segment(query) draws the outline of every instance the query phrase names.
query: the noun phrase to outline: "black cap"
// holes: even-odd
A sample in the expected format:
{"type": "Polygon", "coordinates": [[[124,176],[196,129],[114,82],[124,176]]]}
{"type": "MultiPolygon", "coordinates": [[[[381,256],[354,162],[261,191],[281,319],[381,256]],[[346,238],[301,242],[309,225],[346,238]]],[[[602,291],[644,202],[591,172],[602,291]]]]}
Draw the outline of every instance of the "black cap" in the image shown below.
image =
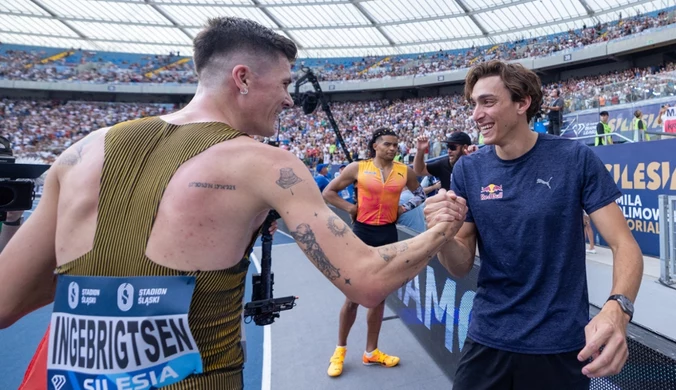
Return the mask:
{"type": "Polygon", "coordinates": [[[466,133],[462,132],[454,132],[449,136],[445,142],[447,143],[451,143],[463,145],[470,145],[472,144],[471,139],[466,133]]]}
{"type": "Polygon", "coordinates": [[[606,111],[601,111],[600,114],[600,116],[609,116],[608,112],[606,111]]]}

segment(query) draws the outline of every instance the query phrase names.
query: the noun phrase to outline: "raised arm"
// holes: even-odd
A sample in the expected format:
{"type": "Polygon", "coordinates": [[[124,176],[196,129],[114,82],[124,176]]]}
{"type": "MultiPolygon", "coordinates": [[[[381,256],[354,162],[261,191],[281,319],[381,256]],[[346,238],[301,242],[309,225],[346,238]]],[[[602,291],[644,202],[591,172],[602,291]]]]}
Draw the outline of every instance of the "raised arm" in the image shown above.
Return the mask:
{"type": "MultiPolygon", "coordinates": [[[[374,307],[384,300],[386,296],[420,272],[443,244],[455,234],[453,223],[443,223],[409,240],[377,248],[367,246],[353,234],[347,225],[331,211],[317,192],[311,177],[307,170],[299,160],[286,152],[275,150],[269,163],[261,162],[262,191],[259,191],[265,206],[275,208],[291,230],[291,234],[312,263],[337,287],[351,300],[368,307],[374,307]]],[[[454,204],[447,210],[446,216],[450,219],[464,218],[464,210],[454,204]]]]}
{"type": "Polygon", "coordinates": [[[430,175],[427,169],[426,165],[424,161],[424,152],[429,146],[429,137],[425,136],[419,136],[417,139],[417,152],[414,158],[413,170],[417,176],[426,176],[430,175]]]}
{"type": "Polygon", "coordinates": [[[667,106],[663,106],[661,107],[656,119],[656,124],[661,125],[663,121],[662,119],[663,115],[667,110],[667,106]]]}

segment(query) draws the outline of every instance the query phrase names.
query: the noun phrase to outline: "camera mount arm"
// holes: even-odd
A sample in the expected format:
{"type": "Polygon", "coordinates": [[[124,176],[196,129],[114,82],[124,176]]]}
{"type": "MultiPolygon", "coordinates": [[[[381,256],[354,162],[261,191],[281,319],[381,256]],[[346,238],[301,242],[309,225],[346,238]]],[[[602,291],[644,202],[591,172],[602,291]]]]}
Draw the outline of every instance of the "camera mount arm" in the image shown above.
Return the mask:
{"type": "Polygon", "coordinates": [[[316,76],[310,68],[304,67],[302,69],[304,73],[296,82],[294,92],[294,104],[302,105],[305,115],[314,111],[318,102],[319,101],[333,129],[339,144],[349,163],[353,161],[330,109],[329,101],[323,93],[322,89],[316,76]],[[300,93],[300,87],[309,82],[313,87],[315,93],[307,92],[303,94],[300,93]]]}

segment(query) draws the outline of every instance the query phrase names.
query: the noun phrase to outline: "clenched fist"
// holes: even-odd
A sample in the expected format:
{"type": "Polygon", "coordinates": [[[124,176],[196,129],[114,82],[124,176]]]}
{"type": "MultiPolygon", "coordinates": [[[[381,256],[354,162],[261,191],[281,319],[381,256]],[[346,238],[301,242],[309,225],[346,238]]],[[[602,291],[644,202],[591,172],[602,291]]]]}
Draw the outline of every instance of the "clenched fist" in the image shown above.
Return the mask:
{"type": "Polygon", "coordinates": [[[424,212],[428,229],[440,223],[446,222],[450,223],[449,232],[454,236],[459,230],[464,222],[467,211],[466,200],[458,196],[452,191],[447,191],[441,188],[438,194],[432,197],[426,199],[424,212]]]}
{"type": "Polygon", "coordinates": [[[417,150],[424,153],[427,149],[429,146],[429,137],[422,135],[418,137],[417,138],[417,150]]]}

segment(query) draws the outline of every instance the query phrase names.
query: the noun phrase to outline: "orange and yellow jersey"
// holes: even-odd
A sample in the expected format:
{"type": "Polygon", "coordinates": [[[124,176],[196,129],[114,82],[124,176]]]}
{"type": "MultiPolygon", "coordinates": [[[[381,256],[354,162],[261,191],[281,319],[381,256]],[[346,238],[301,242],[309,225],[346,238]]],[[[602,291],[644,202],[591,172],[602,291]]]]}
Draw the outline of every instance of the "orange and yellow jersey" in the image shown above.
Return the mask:
{"type": "Polygon", "coordinates": [[[401,193],[407,182],[407,167],[404,163],[393,162],[393,167],[388,177],[385,177],[380,169],[375,166],[372,159],[359,161],[359,168],[357,180],[357,201],[358,209],[356,221],[370,225],[385,225],[397,222],[399,201],[401,193]]]}

